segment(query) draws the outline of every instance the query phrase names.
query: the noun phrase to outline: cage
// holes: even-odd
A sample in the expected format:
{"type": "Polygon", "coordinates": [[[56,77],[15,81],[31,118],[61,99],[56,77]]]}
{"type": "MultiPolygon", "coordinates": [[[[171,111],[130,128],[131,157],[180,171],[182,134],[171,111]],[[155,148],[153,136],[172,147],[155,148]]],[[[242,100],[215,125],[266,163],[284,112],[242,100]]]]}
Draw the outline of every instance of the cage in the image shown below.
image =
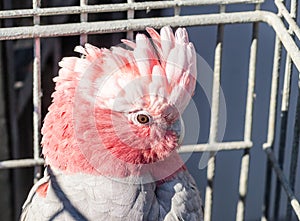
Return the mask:
{"type": "MultiPolygon", "coordinates": [[[[57,63],[63,56],[72,55],[74,46],[88,42],[101,47],[108,47],[118,43],[121,38],[132,38],[136,32],[142,32],[147,27],[161,28],[167,24],[174,28],[182,26],[187,27],[191,40],[195,44],[197,51],[212,69],[211,86],[207,89],[201,87],[197,89],[194,99],[195,106],[202,111],[196,115],[201,119],[201,131],[195,142],[187,142],[179,151],[184,155],[189,153],[187,163],[201,190],[205,208],[204,212],[205,220],[300,220],[299,189],[300,178],[298,169],[300,124],[300,83],[299,79],[300,61],[299,43],[300,31],[297,21],[298,0],[276,0],[272,1],[256,0],[207,0],[125,1],[70,0],[66,1],[19,1],[3,0],[1,3],[0,56],[0,127],[1,131],[0,148],[0,187],[1,197],[0,214],[1,220],[18,220],[22,204],[33,182],[40,178],[44,162],[40,150],[40,131],[43,118],[51,101],[50,96],[54,86],[51,80],[57,73],[58,69],[57,63]]],[[[187,121],[187,132],[193,132],[193,117],[189,111],[185,117],[187,121]]]]}

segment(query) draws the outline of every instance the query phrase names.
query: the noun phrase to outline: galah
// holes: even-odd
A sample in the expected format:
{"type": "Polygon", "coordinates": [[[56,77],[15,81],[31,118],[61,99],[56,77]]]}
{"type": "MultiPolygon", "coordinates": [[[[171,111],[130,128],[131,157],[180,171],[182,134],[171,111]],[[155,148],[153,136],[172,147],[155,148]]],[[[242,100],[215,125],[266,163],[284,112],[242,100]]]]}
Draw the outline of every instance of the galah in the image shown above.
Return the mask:
{"type": "Polygon", "coordinates": [[[56,84],[53,101],[45,118],[42,130],[42,152],[45,158],[45,176],[34,185],[23,207],[20,221],[57,221],[61,220],[118,221],[202,221],[203,217],[201,199],[194,180],[189,173],[177,151],[183,139],[184,126],[181,116],[195,90],[196,80],[196,53],[193,45],[189,40],[185,28],[178,28],[174,34],[169,26],[162,28],[159,33],[152,28],[146,29],[151,38],[147,38],[145,34],[137,34],[135,41],[123,40],[123,45],[100,49],[89,44],[75,47],[75,51],[80,53],[82,57],[65,57],[59,64],[61,68],[58,76],[54,80],[56,84]]]}

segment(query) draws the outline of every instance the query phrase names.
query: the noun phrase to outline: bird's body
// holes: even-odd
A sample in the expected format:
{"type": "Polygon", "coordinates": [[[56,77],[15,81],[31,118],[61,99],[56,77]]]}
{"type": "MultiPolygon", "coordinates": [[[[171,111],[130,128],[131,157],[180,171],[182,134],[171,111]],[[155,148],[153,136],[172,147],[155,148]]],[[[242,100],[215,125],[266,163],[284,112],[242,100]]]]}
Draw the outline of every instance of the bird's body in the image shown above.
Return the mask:
{"type": "Polygon", "coordinates": [[[84,221],[113,220],[147,221],[156,220],[172,221],[181,220],[203,220],[201,200],[194,180],[189,174],[177,152],[182,140],[182,122],[180,116],[190,100],[195,88],[196,76],[196,62],[194,47],[189,41],[185,29],[178,29],[174,35],[170,27],[164,27],[159,35],[154,29],[148,28],[148,32],[152,38],[152,42],[141,34],[137,35],[136,42],[124,41],[132,50],[112,46],[111,50],[97,48],[88,44],[75,49],[85,56],[81,58],[73,57],[64,58],[60,63],[61,68],[56,81],[56,90],[53,94],[53,102],[45,119],[42,131],[43,137],[42,144],[47,168],[44,177],[33,187],[23,208],[21,221],[79,220],[84,221]]]}
{"type": "Polygon", "coordinates": [[[95,176],[84,174],[78,174],[67,175],[60,173],[55,173],[55,178],[52,170],[51,175],[43,181],[35,194],[31,196],[30,202],[25,207],[23,214],[23,220],[40,221],[47,220],[63,221],[67,220],[112,221],[175,221],[179,220],[196,221],[201,220],[200,196],[192,179],[186,170],[178,173],[171,179],[161,183],[149,182],[145,183],[142,182],[129,185],[127,181],[115,180],[102,176],[95,176]],[[47,194],[45,195],[43,187],[47,182],[47,194]]]}

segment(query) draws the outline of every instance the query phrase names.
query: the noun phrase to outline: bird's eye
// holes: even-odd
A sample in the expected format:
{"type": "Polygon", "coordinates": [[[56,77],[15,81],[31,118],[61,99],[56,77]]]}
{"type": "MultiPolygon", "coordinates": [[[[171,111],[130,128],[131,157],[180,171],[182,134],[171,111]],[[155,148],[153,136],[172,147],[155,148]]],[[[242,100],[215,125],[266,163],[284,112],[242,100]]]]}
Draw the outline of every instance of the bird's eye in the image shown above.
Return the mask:
{"type": "Polygon", "coordinates": [[[137,118],[137,121],[141,124],[146,124],[150,122],[150,117],[148,115],[144,114],[138,114],[136,120],[137,118]]]}
{"type": "Polygon", "coordinates": [[[146,111],[140,110],[142,111],[135,112],[128,115],[130,121],[137,125],[147,125],[152,123],[152,118],[150,114],[146,111]]]}

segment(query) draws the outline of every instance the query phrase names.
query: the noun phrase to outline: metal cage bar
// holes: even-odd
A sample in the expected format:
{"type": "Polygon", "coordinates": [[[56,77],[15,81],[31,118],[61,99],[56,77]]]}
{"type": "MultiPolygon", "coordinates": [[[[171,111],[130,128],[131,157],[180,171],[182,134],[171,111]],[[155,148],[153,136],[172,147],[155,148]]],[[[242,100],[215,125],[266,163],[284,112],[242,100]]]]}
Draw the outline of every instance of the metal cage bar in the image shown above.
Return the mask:
{"type": "MultiPolygon", "coordinates": [[[[273,213],[274,219],[278,219],[279,214],[280,194],[281,189],[279,185],[279,182],[284,189],[288,197],[288,203],[286,216],[286,220],[291,220],[291,209],[292,207],[298,219],[300,219],[299,202],[296,198],[293,192],[293,184],[289,183],[283,172],[283,166],[285,147],[287,120],[287,110],[288,112],[291,80],[292,62],[293,62],[289,55],[289,51],[287,51],[283,92],[281,111],[281,128],[279,152],[278,160],[273,152],[276,123],[275,119],[276,115],[277,98],[279,71],[279,65],[281,54],[281,44],[276,37],[275,49],[275,53],[278,58],[276,64],[274,61],[274,70],[276,74],[273,79],[272,86],[269,121],[268,140],[263,146],[268,158],[265,191],[264,207],[262,220],[270,220],[269,207],[271,197],[270,190],[272,174],[272,167],[277,175],[277,180],[275,188],[274,215],[273,213]]],[[[292,35],[295,30],[299,32],[298,27],[293,19],[296,15],[296,9],[297,5],[295,0],[291,4],[291,13],[290,15],[281,1],[275,1],[279,9],[278,16],[285,19],[289,25],[288,34],[292,35]]],[[[291,156],[296,158],[291,160],[291,165],[294,166],[290,172],[290,182],[294,180],[298,153],[299,143],[294,154],[293,152],[291,156]],[[292,165],[294,160],[296,164],[292,165]]],[[[295,131],[297,127],[295,124],[295,131]]],[[[285,46],[284,42],[281,43],[285,46]]],[[[300,37],[296,34],[298,38],[300,37]]]]}
{"type": "MultiPolygon", "coordinates": [[[[40,38],[36,37],[35,39],[34,37],[34,50],[33,73],[33,105],[34,109],[33,114],[33,156],[35,160],[38,160],[40,156],[40,140],[41,118],[41,95],[42,97],[41,90],[41,43],[40,38]]],[[[35,166],[34,169],[34,180],[35,182],[40,178],[41,174],[41,169],[39,166],[35,166]]],[[[41,0],[33,0],[33,9],[35,9],[39,8],[41,4],[41,0]]],[[[33,17],[34,21],[34,26],[38,26],[40,23],[40,17],[37,15],[33,17]]]]}
{"type": "MultiPolygon", "coordinates": [[[[294,191],[295,187],[295,176],[297,169],[298,160],[299,146],[300,128],[299,130],[300,118],[300,79],[298,79],[298,96],[297,103],[295,120],[294,129],[294,134],[292,147],[292,151],[290,159],[289,172],[289,181],[292,191],[294,191]]],[[[285,16],[285,18],[290,20],[291,17],[292,19],[289,23],[289,29],[290,33],[294,38],[294,31],[295,29],[296,33],[297,36],[299,40],[300,38],[300,31],[299,27],[294,24],[297,17],[298,3],[296,0],[291,0],[290,13],[290,18],[289,16],[285,16]]],[[[286,204],[286,220],[289,221],[292,219],[292,202],[286,204]]],[[[289,74],[285,80],[288,82],[286,88],[287,88],[284,94],[284,95],[289,97],[290,93],[290,89],[289,87],[291,84],[291,74],[289,74]]],[[[286,65],[288,65],[288,70],[286,71],[292,72],[292,62],[290,58],[291,57],[287,55],[287,61],[286,65]]],[[[288,100],[287,102],[287,109],[288,107],[288,100]]],[[[299,219],[299,212],[297,215],[299,219]]],[[[279,5],[280,8],[280,2],[278,5],[279,5]]]]}
{"type": "Polygon", "coordinates": [[[4,40],[21,39],[39,37],[49,37],[77,35],[84,33],[88,34],[105,33],[125,32],[129,30],[142,30],[148,26],[151,26],[155,28],[160,28],[163,26],[172,24],[172,26],[185,26],[208,25],[228,24],[239,23],[265,22],[271,26],[289,53],[294,63],[298,70],[300,69],[299,50],[297,46],[285,28],[284,25],[276,15],[270,12],[264,11],[255,11],[253,12],[238,12],[217,14],[195,15],[172,17],[154,18],[110,21],[100,22],[91,22],[88,24],[75,23],[71,24],[47,25],[39,26],[19,27],[5,28],[1,34],[0,40],[4,40]]]}
{"type": "MultiPolygon", "coordinates": [[[[133,9],[128,9],[127,14],[127,19],[134,19],[135,10],[133,9]]],[[[133,40],[134,36],[134,32],[132,30],[128,30],[130,31],[127,31],[127,39],[132,40],[133,40]]],[[[127,3],[130,4],[134,3],[134,0],[127,0],[127,3]]]]}
{"type": "MultiPolygon", "coordinates": [[[[248,83],[247,100],[246,107],[244,135],[244,140],[249,142],[251,139],[252,129],[253,107],[255,93],[254,89],[255,85],[256,65],[257,54],[258,40],[258,23],[254,23],[252,33],[252,40],[250,48],[249,71],[248,83]]],[[[245,216],[245,207],[247,190],[248,184],[248,180],[250,160],[250,153],[249,149],[245,149],[242,157],[241,164],[240,174],[239,187],[239,198],[237,208],[236,221],[240,221],[244,220],[245,216]]],[[[256,4],[256,10],[260,10],[260,4],[256,4]]]]}
{"type": "MultiPolygon", "coordinates": [[[[283,169],[283,166],[285,154],[286,138],[287,135],[288,119],[289,102],[290,96],[291,77],[292,71],[292,62],[290,57],[288,53],[287,52],[285,66],[284,80],[282,96],[281,107],[281,113],[280,118],[281,116],[280,127],[280,136],[278,152],[278,162],[281,169],[283,169]]],[[[279,215],[280,208],[281,188],[280,181],[277,177],[275,189],[275,198],[274,213],[273,215],[274,219],[278,219],[279,215]]],[[[291,0],[291,9],[290,16],[295,19],[296,17],[296,9],[297,5],[295,0],[291,0]]],[[[293,31],[290,24],[289,25],[289,31],[291,35],[293,35],[293,31]]],[[[288,218],[288,214],[292,214],[288,212],[287,212],[287,220],[291,220],[291,217],[288,218]]],[[[282,3],[280,1],[281,4],[276,3],[278,4],[279,8],[282,3]]]]}
{"type": "MultiPolygon", "coordinates": [[[[274,170],[281,182],[282,186],[284,189],[287,195],[289,202],[295,213],[299,221],[300,219],[300,206],[299,202],[292,189],[286,177],[280,167],[274,153],[271,148],[266,148],[265,151],[267,155],[268,158],[272,164],[272,166],[274,170]]],[[[263,220],[272,220],[265,216],[263,220]]]]}
{"type": "MultiPolygon", "coordinates": [[[[294,133],[292,149],[290,164],[289,169],[289,184],[291,188],[291,191],[294,192],[296,179],[295,175],[297,171],[298,158],[299,150],[300,129],[300,77],[298,80],[298,94],[296,112],[294,127],[294,133]]],[[[286,214],[286,220],[291,220],[291,214],[293,208],[295,212],[299,220],[300,220],[299,201],[293,198],[294,196],[290,197],[289,196],[290,201],[287,205],[286,214]]]]}
{"type": "MultiPolygon", "coordinates": [[[[217,33],[217,40],[215,49],[214,70],[212,92],[212,98],[211,115],[210,124],[209,143],[212,145],[218,141],[218,121],[219,117],[220,87],[221,74],[222,62],[222,53],[224,34],[224,25],[219,23],[217,33]]],[[[212,219],[213,201],[213,189],[215,173],[215,163],[216,159],[214,150],[209,153],[209,158],[207,168],[207,183],[205,195],[204,221],[209,221],[212,219]]],[[[220,13],[225,13],[226,8],[223,4],[220,7],[220,13]]]]}
{"type": "MultiPolygon", "coordinates": [[[[268,129],[267,142],[263,145],[263,149],[267,152],[268,150],[273,148],[276,124],[276,106],[278,86],[278,82],[280,67],[281,55],[282,45],[280,41],[279,37],[276,36],[275,43],[274,56],[272,76],[271,89],[270,99],[269,112],[268,129]]],[[[265,188],[264,203],[262,216],[261,221],[265,221],[269,220],[269,207],[270,199],[271,195],[269,190],[271,185],[272,172],[272,168],[271,161],[268,159],[267,163],[266,176],[265,188]]]]}
{"type": "Polygon", "coordinates": [[[178,0],[173,0],[177,3],[175,7],[174,5],[174,16],[179,16],[181,11],[181,7],[178,0]]]}
{"type": "Polygon", "coordinates": [[[275,3],[279,10],[281,15],[283,16],[289,25],[289,27],[290,31],[294,32],[296,36],[300,39],[300,29],[298,25],[295,20],[297,12],[297,1],[293,0],[292,0],[291,7],[291,12],[288,12],[288,11],[282,1],[283,0],[275,0],[275,3]]]}
{"type": "MultiPolygon", "coordinates": [[[[88,16],[87,12],[81,12],[80,15],[80,22],[82,23],[86,23],[88,20],[88,16]]],[[[83,45],[88,41],[88,38],[87,34],[83,33],[80,36],[80,44],[83,45]]],[[[80,8],[82,8],[86,6],[87,6],[88,2],[88,0],[80,0],[80,8]]]]}
{"type": "Polygon", "coordinates": [[[126,11],[131,10],[147,10],[162,9],[178,7],[189,6],[213,5],[232,4],[244,4],[261,3],[265,0],[200,0],[192,0],[178,1],[171,0],[167,1],[163,1],[139,2],[134,2],[109,4],[97,5],[92,5],[72,6],[64,7],[42,8],[32,9],[10,10],[0,11],[0,18],[10,18],[31,17],[36,15],[39,16],[66,15],[72,14],[91,13],[114,12],[126,11]]]}

